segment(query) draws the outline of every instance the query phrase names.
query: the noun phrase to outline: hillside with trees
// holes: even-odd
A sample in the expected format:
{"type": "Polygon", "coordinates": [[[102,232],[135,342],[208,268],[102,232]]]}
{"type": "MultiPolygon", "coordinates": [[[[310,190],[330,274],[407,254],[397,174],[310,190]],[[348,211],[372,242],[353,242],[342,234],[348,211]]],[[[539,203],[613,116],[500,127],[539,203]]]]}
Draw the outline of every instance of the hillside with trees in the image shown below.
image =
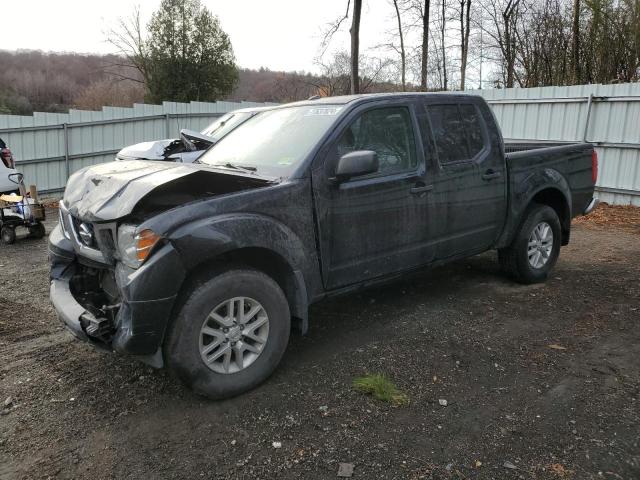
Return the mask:
{"type": "MultiPolygon", "coordinates": [[[[146,97],[143,83],[127,78],[132,72],[119,66],[125,58],[113,55],[106,56],[59,53],[45,53],[38,51],[24,51],[12,52],[0,51],[0,113],[21,114],[30,114],[34,111],[63,112],[70,108],[89,109],[100,109],[103,105],[114,106],[130,106],[134,103],[144,103],[146,97]]],[[[301,72],[278,72],[263,68],[256,70],[238,68],[238,79],[232,92],[218,98],[226,100],[268,102],[286,102],[304,99],[316,94],[335,95],[349,93],[349,55],[345,52],[339,52],[328,64],[318,65],[324,75],[317,75],[301,72]]],[[[365,92],[398,90],[398,86],[393,81],[392,75],[370,59],[365,59],[363,87],[365,92]]],[[[185,98],[177,101],[189,101],[185,98]]]]}
{"type": "Polygon", "coordinates": [[[65,111],[70,108],[95,109],[103,105],[128,106],[135,102],[185,101],[194,100],[210,101],[220,99],[285,102],[307,98],[312,95],[339,95],[353,91],[366,92],[413,90],[425,91],[632,82],[640,81],[640,0],[384,0],[377,8],[387,8],[392,27],[380,33],[379,44],[362,51],[360,26],[368,21],[360,0],[344,0],[344,10],[336,13],[336,21],[327,25],[318,52],[309,52],[309,58],[315,58],[314,72],[278,72],[264,68],[252,70],[237,67],[229,37],[221,30],[217,17],[195,0],[164,0],[148,25],[142,25],[136,12],[113,27],[108,38],[117,54],[100,56],[32,51],[0,52],[0,113],[28,114],[34,111],[65,111]],[[338,45],[334,37],[341,32],[349,31],[350,45],[338,45]]]}

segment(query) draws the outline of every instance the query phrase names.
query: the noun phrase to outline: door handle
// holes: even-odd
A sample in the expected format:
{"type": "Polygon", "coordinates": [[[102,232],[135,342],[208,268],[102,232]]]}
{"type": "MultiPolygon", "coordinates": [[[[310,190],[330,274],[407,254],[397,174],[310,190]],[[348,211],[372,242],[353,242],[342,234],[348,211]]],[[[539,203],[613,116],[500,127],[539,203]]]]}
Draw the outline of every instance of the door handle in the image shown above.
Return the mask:
{"type": "Polygon", "coordinates": [[[501,172],[497,171],[492,170],[494,169],[489,169],[482,175],[482,179],[488,181],[498,178],[501,176],[501,172]]]}
{"type": "Polygon", "coordinates": [[[410,193],[416,195],[417,195],[429,192],[433,189],[433,185],[416,184],[412,188],[411,186],[410,193]]]}

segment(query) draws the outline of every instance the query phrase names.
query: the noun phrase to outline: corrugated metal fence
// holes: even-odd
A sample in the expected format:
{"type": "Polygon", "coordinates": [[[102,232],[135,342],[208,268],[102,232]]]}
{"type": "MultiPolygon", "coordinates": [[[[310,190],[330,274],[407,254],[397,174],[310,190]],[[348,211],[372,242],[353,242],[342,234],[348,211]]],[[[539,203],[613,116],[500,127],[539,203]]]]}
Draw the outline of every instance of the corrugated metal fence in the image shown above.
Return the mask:
{"type": "Polygon", "coordinates": [[[85,166],[113,160],[115,155],[122,147],[145,141],[177,137],[180,129],[185,128],[199,131],[224,113],[241,108],[265,106],[269,104],[249,102],[221,102],[211,103],[196,102],[186,103],[165,102],[161,105],[134,104],[133,108],[103,107],[102,111],[71,110],[65,114],[35,112],[33,116],[0,115],[0,136],[10,147],[17,161],[17,168],[24,174],[27,183],[36,184],[41,192],[59,192],[64,188],[68,175],[85,166]]]}
{"type": "Polygon", "coordinates": [[[601,201],[617,204],[632,204],[640,206],[640,84],[621,84],[617,85],[588,85],[565,87],[547,87],[524,89],[485,90],[468,92],[482,95],[492,107],[507,141],[520,142],[567,142],[586,141],[595,144],[599,157],[599,174],[597,193],[601,201]]]}
{"type": "MultiPolygon", "coordinates": [[[[595,144],[599,153],[600,173],[598,183],[598,197],[610,203],[640,205],[640,84],[622,84],[618,85],[589,85],[566,87],[547,87],[526,89],[478,90],[466,93],[482,95],[492,107],[507,141],[566,142],[587,141],[595,144]]],[[[31,117],[0,115],[0,135],[11,147],[28,182],[37,184],[41,191],[59,191],[64,187],[68,174],[88,165],[112,160],[116,152],[125,146],[144,141],[176,137],[180,128],[199,130],[224,113],[238,108],[267,105],[249,102],[183,103],[166,102],[161,105],[136,105],[132,108],[105,107],[99,112],[72,110],[67,114],[36,113],[31,117]]]]}

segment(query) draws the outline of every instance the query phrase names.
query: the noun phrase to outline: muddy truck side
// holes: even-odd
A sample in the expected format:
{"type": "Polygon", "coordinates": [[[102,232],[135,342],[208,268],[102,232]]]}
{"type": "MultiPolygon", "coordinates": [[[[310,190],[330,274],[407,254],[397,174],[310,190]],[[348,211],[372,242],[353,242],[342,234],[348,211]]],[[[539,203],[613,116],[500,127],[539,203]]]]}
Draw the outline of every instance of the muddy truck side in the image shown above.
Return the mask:
{"type": "Polygon", "coordinates": [[[490,109],[481,97],[445,94],[383,94],[326,98],[279,106],[251,119],[222,139],[194,164],[140,161],[120,161],[86,168],[70,177],[60,208],[60,223],[50,236],[51,300],[60,318],[75,336],[100,348],[134,355],[156,367],[167,367],[196,392],[216,399],[233,396],[257,386],[273,372],[286,349],[291,329],[307,332],[308,306],[325,298],[392,280],[407,273],[495,249],[504,271],[519,283],[544,282],[557,260],[561,246],[569,243],[572,217],[593,210],[597,160],[592,145],[578,144],[505,153],[502,136],[490,109]]]}

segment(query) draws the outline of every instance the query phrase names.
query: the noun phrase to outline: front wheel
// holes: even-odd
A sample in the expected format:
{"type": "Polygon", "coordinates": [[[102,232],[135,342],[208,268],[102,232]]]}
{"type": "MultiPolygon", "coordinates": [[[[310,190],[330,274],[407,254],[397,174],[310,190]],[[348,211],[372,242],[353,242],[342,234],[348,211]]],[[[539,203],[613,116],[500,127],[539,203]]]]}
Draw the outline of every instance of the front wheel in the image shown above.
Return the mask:
{"type": "Polygon", "coordinates": [[[549,206],[536,204],[529,209],[524,220],[511,245],[498,251],[499,259],[502,268],[517,281],[527,284],[538,283],[546,280],[558,258],[561,244],[561,227],[557,213],[549,206]]]}
{"type": "Polygon", "coordinates": [[[290,314],[287,301],[281,289],[273,279],[263,273],[254,270],[234,269],[197,283],[188,294],[183,305],[172,324],[165,345],[165,357],[170,369],[186,384],[198,393],[214,399],[228,398],[252,389],[268,378],[278,365],[287,346],[290,332],[290,314]]]}

